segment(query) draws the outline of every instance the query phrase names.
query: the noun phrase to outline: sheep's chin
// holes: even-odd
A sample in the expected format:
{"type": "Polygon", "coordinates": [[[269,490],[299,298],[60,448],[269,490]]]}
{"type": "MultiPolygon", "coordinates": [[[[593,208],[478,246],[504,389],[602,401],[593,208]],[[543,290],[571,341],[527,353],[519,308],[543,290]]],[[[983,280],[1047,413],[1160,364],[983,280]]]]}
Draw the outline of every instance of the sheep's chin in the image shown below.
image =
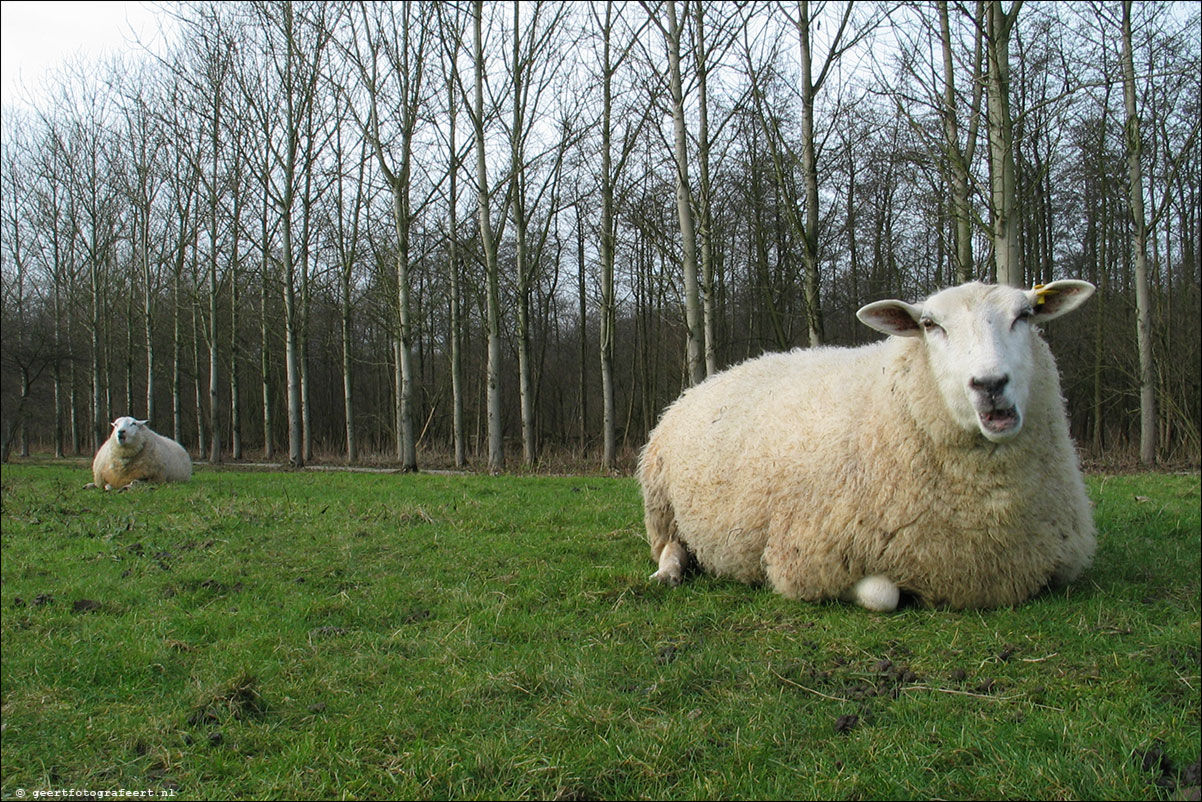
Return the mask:
{"type": "Polygon", "coordinates": [[[1005,442],[1015,437],[1021,430],[1023,422],[1021,414],[1015,406],[1002,409],[994,409],[978,412],[978,426],[983,436],[992,442],[998,443],[1005,442]]]}

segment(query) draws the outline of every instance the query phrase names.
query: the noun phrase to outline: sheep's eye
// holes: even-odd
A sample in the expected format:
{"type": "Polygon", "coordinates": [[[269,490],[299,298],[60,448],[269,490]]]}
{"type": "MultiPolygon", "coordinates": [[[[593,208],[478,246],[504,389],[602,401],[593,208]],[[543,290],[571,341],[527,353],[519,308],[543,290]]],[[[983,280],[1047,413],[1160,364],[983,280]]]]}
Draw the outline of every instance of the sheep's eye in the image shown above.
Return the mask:
{"type": "Polygon", "coordinates": [[[1028,322],[1032,319],[1034,314],[1032,309],[1026,308],[1017,315],[1014,326],[1021,322],[1028,322]]]}
{"type": "Polygon", "coordinates": [[[940,332],[943,330],[941,326],[932,319],[928,317],[922,317],[919,324],[929,333],[940,332]]]}

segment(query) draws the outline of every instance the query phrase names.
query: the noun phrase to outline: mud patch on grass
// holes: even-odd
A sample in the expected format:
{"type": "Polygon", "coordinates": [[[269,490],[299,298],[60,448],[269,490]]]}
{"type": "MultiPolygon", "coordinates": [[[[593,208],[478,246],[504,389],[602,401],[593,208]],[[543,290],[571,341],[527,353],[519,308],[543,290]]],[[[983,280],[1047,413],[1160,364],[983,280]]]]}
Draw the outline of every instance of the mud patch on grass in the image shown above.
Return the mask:
{"type": "Polygon", "coordinates": [[[1191,764],[1183,768],[1178,766],[1166,751],[1165,744],[1158,739],[1150,744],[1135,751],[1131,758],[1142,771],[1152,775],[1152,784],[1168,792],[1171,799],[1186,800],[1198,800],[1200,791],[1199,785],[1202,780],[1202,758],[1197,759],[1191,764]]]}
{"type": "Polygon", "coordinates": [[[217,724],[229,721],[242,721],[261,717],[267,712],[268,706],[259,689],[259,683],[257,677],[242,671],[229,681],[206,693],[197,701],[186,721],[191,726],[217,724]]]}
{"type": "Polygon", "coordinates": [[[103,609],[104,605],[98,601],[84,598],[76,600],[72,606],[72,611],[76,613],[86,613],[99,611],[103,609]]]}

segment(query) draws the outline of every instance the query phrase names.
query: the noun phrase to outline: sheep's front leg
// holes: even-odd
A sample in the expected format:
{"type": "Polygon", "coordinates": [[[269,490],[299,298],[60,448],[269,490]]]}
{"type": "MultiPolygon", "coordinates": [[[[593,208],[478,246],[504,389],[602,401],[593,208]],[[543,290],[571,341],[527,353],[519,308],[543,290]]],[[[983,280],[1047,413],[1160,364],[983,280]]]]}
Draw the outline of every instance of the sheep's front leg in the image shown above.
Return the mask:
{"type": "Polygon", "coordinates": [[[682,543],[672,540],[665,545],[659,556],[658,570],[649,578],[671,586],[678,586],[683,580],[683,575],[689,563],[689,555],[682,543]]]}

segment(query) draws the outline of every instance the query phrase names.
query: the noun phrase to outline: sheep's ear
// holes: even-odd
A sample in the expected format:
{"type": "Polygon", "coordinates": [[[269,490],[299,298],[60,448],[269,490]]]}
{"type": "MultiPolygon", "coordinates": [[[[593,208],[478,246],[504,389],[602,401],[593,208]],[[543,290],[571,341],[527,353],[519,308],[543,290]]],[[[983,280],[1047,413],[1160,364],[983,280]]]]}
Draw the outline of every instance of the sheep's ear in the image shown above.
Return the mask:
{"type": "Polygon", "coordinates": [[[1091,297],[1095,290],[1095,286],[1086,281],[1074,280],[1058,280],[1045,285],[1038,285],[1027,293],[1037,320],[1042,321],[1050,320],[1073,311],[1091,297]]]}
{"type": "Polygon", "coordinates": [[[110,425],[111,425],[111,428],[115,428],[119,425],[120,421],[120,418],[113,420],[110,425]]]}
{"type": "Polygon", "coordinates": [[[148,424],[148,419],[146,420],[137,420],[135,419],[137,424],[141,426],[144,426],[148,424]]]}
{"type": "Polygon", "coordinates": [[[921,317],[921,308],[898,300],[883,300],[866,305],[857,311],[857,318],[864,324],[876,330],[889,335],[911,337],[920,335],[922,331],[919,321],[921,317]]]}

